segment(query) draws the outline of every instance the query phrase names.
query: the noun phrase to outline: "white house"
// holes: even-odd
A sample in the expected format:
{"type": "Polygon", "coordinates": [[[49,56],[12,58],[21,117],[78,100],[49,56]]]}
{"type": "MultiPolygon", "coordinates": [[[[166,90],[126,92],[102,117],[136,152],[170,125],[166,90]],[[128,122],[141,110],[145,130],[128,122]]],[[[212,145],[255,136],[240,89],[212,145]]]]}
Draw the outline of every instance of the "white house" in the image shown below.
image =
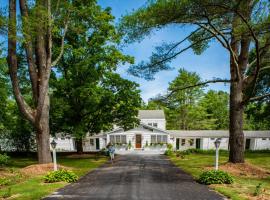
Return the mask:
{"type": "MultiPolygon", "coordinates": [[[[140,120],[140,124],[132,129],[128,130],[125,130],[121,128],[116,128],[112,131],[91,136],[87,135],[83,142],[83,147],[84,151],[99,151],[107,146],[108,142],[114,144],[118,153],[144,152],[145,153],[161,153],[165,151],[167,147],[167,144],[171,144],[175,150],[183,150],[191,148],[195,148],[207,150],[210,149],[214,149],[214,140],[221,137],[221,143],[220,148],[228,150],[229,131],[225,130],[191,130],[187,131],[183,130],[166,130],[166,122],[163,110],[140,110],[138,117],[140,120]]],[[[246,149],[255,150],[270,149],[270,131],[244,131],[245,139],[245,145],[246,149]]],[[[62,147],[59,143],[58,148],[66,149],[74,149],[74,141],[72,147],[62,147]]],[[[64,138],[59,141],[63,142],[64,138]]],[[[64,144],[71,143],[69,141],[64,144]]]]}

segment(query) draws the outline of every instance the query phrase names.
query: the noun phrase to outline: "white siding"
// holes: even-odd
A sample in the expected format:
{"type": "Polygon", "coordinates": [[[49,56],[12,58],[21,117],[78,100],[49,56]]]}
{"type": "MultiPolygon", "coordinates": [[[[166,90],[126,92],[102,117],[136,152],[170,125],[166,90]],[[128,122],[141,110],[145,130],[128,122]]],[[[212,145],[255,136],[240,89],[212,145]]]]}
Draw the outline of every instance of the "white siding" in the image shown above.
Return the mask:
{"type": "Polygon", "coordinates": [[[157,123],[157,128],[164,130],[166,129],[166,123],[165,119],[141,119],[141,122],[148,125],[149,123],[152,124],[157,123]]]}
{"type": "MultiPolygon", "coordinates": [[[[56,147],[56,151],[75,151],[75,143],[73,138],[52,138],[51,136],[50,141],[51,143],[53,139],[54,139],[57,144],[56,147]]],[[[51,149],[51,144],[50,147],[51,149]]]]}
{"type": "Polygon", "coordinates": [[[264,138],[266,139],[258,138],[254,138],[256,139],[251,139],[251,145],[250,149],[253,150],[259,150],[270,149],[270,138],[264,138]]]}
{"type": "MultiPolygon", "coordinates": [[[[202,140],[202,146],[201,148],[205,150],[215,149],[215,147],[214,143],[216,139],[217,138],[204,138],[200,139],[202,140]]],[[[227,150],[228,150],[228,145],[229,139],[227,138],[221,138],[220,149],[227,150]]]]}

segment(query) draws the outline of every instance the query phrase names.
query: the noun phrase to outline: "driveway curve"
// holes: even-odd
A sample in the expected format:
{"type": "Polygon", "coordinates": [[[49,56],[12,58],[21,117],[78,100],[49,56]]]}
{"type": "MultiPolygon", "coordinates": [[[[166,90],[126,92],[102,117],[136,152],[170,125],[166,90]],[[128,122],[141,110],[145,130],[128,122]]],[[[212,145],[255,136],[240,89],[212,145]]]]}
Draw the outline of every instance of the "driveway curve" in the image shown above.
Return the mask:
{"type": "Polygon", "coordinates": [[[196,183],[192,177],[171,163],[171,161],[162,155],[122,155],[117,157],[114,164],[107,164],[89,173],[83,177],[76,183],[68,185],[49,196],[43,199],[48,200],[69,199],[76,200],[221,200],[225,198],[215,192],[210,190],[207,186],[196,183]]]}

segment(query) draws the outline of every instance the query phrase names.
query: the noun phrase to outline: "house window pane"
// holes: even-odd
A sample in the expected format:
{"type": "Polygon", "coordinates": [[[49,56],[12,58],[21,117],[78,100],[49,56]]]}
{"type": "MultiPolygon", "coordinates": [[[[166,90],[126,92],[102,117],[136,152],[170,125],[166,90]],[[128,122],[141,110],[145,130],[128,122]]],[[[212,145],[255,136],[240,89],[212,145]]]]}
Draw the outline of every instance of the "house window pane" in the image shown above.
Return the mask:
{"type": "Polygon", "coordinates": [[[156,127],[157,127],[157,123],[153,123],[153,126],[156,127]]]}
{"type": "Polygon", "coordinates": [[[152,123],[148,123],[149,126],[152,126],[152,123]]]}
{"type": "Polygon", "coordinates": [[[162,142],[161,137],[161,135],[157,135],[157,143],[161,143],[162,142]]]}
{"type": "Polygon", "coordinates": [[[181,146],[185,146],[185,141],[186,143],[185,139],[182,139],[181,142],[181,146]]]}
{"type": "Polygon", "coordinates": [[[116,140],[116,143],[121,143],[120,136],[121,135],[117,135],[115,136],[116,140]]]}
{"type": "Polygon", "coordinates": [[[151,143],[156,143],[156,135],[151,135],[151,143]]]}
{"type": "Polygon", "coordinates": [[[90,139],[90,145],[93,146],[94,144],[94,139],[90,139]]]}
{"type": "Polygon", "coordinates": [[[114,144],[115,143],[114,138],[114,136],[112,135],[110,135],[110,143],[114,144]]]}
{"type": "Polygon", "coordinates": [[[162,138],[162,142],[164,143],[167,143],[167,136],[165,134],[162,138]]]}
{"type": "Polygon", "coordinates": [[[122,144],[126,144],[127,143],[126,139],[126,135],[122,135],[121,138],[121,142],[122,144]]]}

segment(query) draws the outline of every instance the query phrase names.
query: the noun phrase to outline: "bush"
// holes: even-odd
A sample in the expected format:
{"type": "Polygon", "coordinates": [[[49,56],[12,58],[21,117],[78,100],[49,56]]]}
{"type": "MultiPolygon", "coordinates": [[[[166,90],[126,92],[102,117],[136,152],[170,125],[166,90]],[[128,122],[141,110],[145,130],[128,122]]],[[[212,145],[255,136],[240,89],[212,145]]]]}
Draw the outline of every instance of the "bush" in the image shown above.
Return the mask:
{"type": "Polygon", "coordinates": [[[10,161],[10,157],[5,154],[0,154],[0,166],[2,166],[7,165],[10,161]]]}
{"type": "Polygon", "coordinates": [[[6,178],[0,178],[0,186],[5,186],[10,184],[11,182],[11,180],[6,178]]]}
{"type": "Polygon", "coordinates": [[[220,170],[211,170],[209,171],[203,172],[200,176],[198,182],[202,184],[208,185],[213,184],[229,184],[233,183],[233,179],[232,176],[225,172],[220,170]]]}
{"type": "Polygon", "coordinates": [[[259,183],[256,187],[254,193],[253,194],[254,196],[258,196],[261,195],[263,187],[262,189],[262,183],[259,183]]]}
{"type": "Polygon", "coordinates": [[[77,175],[76,176],[74,172],[62,169],[63,170],[53,171],[48,173],[44,178],[46,183],[51,183],[65,181],[63,182],[67,182],[69,183],[74,182],[78,180],[78,176],[77,175]]]}
{"type": "Polygon", "coordinates": [[[11,196],[11,188],[9,188],[0,196],[5,199],[6,198],[12,197],[11,196]]]}
{"type": "Polygon", "coordinates": [[[168,156],[172,155],[173,153],[173,148],[172,144],[167,144],[167,149],[164,154],[168,156]]]}

